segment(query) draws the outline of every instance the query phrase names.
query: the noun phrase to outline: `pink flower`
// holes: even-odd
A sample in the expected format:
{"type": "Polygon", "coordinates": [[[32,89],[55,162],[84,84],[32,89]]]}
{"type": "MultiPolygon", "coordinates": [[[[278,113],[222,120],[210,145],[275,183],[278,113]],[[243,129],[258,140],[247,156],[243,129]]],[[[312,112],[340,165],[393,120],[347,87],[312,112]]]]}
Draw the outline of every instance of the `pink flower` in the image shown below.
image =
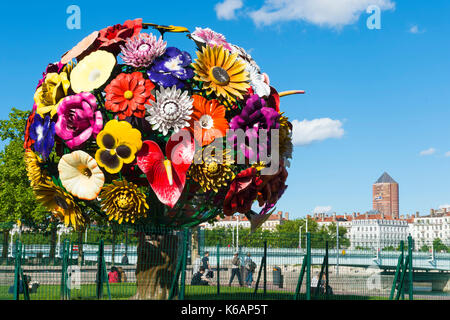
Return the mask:
{"type": "Polygon", "coordinates": [[[155,59],[163,54],[166,50],[166,43],[161,36],[158,40],[153,34],[147,34],[143,33],[138,35],[133,38],[129,38],[124,46],[120,46],[122,54],[122,58],[125,63],[132,66],[137,68],[142,67],[148,67],[155,59]]]}
{"type": "Polygon", "coordinates": [[[212,30],[209,28],[201,29],[203,28],[196,27],[196,29],[190,36],[197,44],[199,47],[203,44],[206,44],[212,47],[217,46],[222,46],[226,49],[230,50],[231,51],[232,49],[230,45],[226,40],[225,36],[212,30]]]}
{"type": "Polygon", "coordinates": [[[55,127],[55,131],[58,136],[65,141],[68,147],[72,149],[82,144],[92,136],[96,137],[103,127],[103,120],[101,112],[97,108],[97,104],[95,96],[87,92],[81,92],[81,93],[66,97],[60,104],[57,111],[58,119],[55,127]]]}

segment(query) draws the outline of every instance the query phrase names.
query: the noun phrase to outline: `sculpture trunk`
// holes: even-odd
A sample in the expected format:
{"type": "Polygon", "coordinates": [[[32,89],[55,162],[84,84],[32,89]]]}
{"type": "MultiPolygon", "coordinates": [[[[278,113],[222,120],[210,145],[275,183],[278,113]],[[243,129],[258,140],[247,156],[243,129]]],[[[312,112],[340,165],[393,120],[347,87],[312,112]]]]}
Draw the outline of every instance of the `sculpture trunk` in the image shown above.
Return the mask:
{"type": "Polygon", "coordinates": [[[136,295],[132,298],[137,299],[167,300],[168,299],[172,283],[175,275],[178,249],[178,236],[171,234],[148,235],[140,234],[137,250],[137,259],[136,274],[137,290],[136,295]]]}

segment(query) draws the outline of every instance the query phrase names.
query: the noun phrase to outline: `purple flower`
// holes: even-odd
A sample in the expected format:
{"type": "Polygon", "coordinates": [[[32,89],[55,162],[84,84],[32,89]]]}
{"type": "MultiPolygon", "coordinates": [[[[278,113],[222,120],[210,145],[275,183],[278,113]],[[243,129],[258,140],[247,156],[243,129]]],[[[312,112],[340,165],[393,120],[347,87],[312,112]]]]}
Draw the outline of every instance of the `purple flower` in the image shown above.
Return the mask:
{"type": "Polygon", "coordinates": [[[44,119],[38,114],[36,113],[34,117],[33,123],[31,124],[29,133],[31,138],[35,141],[34,146],[34,150],[42,155],[43,159],[47,159],[53,148],[55,140],[54,141],[55,129],[55,123],[50,121],[50,116],[46,115],[44,119]]]}
{"type": "Polygon", "coordinates": [[[178,90],[185,87],[184,81],[193,77],[195,72],[189,67],[192,61],[191,57],[188,52],[182,51],[174,47],[168,47],[163,55],[155,60],[155,62],[147,72],[150,80],[165,88],[176,85],[178,90]]]}
{"type": "Polygon", "coordinates": [[[256,93],[247,99],[246,104],[240,114],[232,118],[230,124],[230,129],[236,130],[241,128],[245,133],[245,142],[239,141],[236,134],[230,135],[230,141],[234,143],[234,148],[239,147],[246,158],[250,159],[259,160],[259,154],[262,150],[267,149],[270,144],[270,129],[279,129],[279,122],[280,114],[275,109],[266,106],[266,101],[258,96],[256,93]],[[259,130],[267,130],[267,140],[263,141],[262,137],[259,137],[259,130]],[[258,141],[257,148],[259,150],[255,150],[251,147],[255,145],[255,141],[258,141]]]}
{"type": "Polygon", "coordinates": [[[81,93],[66,97],[60,104],[58,108],[58,118],[55,129],[57,135],[65,141],[68,147],[72,149],[82,144],[92,136],[96,137],[103,127],[103,120],[101,112],[97,108],[96,98],[91,93],[85,92],[81,92],[81,93]]]}

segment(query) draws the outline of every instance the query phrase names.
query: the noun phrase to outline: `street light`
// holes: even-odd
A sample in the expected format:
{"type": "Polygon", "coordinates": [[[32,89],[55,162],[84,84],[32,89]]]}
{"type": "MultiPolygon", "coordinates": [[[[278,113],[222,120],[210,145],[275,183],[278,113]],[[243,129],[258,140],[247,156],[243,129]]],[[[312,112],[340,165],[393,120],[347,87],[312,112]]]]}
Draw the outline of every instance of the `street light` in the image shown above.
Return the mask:
{"type": "Polygon", "coordinates": [[[338,277],[339,273],[339,221],[336,221],[336,254],[337,258],[336,263],[336,274],[338,277]]]}
{"type": "Polygon", "coordinates": [[[301,249],[301,230],[302,226],[300,223],[299,228],[299,249],[301,249]]]}
{"type": "Polygon", "coordinates": [[[10,250],[9,257],[13,257],[13,235],[17,233],[20,237],[21,232],[21,228],[19,224],[14,224],[12,229],[10,231],[11,238],[10,243],[10,250]]]}

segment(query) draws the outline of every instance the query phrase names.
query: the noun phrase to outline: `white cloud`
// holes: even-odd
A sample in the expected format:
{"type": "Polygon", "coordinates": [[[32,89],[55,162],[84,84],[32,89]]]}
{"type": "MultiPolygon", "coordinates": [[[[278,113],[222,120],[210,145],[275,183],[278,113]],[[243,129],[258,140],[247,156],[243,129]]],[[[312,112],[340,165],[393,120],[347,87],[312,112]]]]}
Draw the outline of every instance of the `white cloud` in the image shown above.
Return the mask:
{"type": "Polygon", "coordinates": [[[333,28],[339,28],[357,22],[363,12],[364,14],[367,8],[372,5],[378,6],[382,10],[390,10],[395,8],[395,3],[391,0],[265,0],[264,4],[258,10],[250,12],[250,16],[256,25],[269,25],[283,21],[295,21],[299,20],[321,26],[325,26],[333,28]]]}
{"type": "Polygon", "coordinates": [[[415,26],[411,26],[409,30],[409,33],[416,34],[420,34],[425,32],[424,30],[420,29],[419,28],[417,25],[413,25],[415,26]]]}
{"type": "Polygon", "coordinates": [[[434,154],[436,151],[436,149],[431,147],[431,148],[424,150],[419,153],[422,156],[426,156],[434,154]]]}
{"type": "Polygon", "coordinates": [[[333,120],[329,118],[318,118],[320,119],[306,120],[301,121],[294,119],[292,122],[293,127],[292,138],[294,145],[306,145],[311,143],[315,141],[320,141],[331,138],[341,138],[344,134],[344,130],[342,127],[342,122],[338,120],[333,120]]]}
{"type": "Polygon", "coordinates": [[[445,157],[450,157],[450,151],[449,151],[445,153],[445,157]]]}
{"type": "Polygon", "coordinates": [[[225,20],[231,20],[236,18],[235,14],[236,10],[241,9],[243,6],[243,1],[241,0],[226,0],[224,1],[216,4],[215,7],[216,14],[218,19],[225,20]]]}
{"type": "Polygon", "coordinates": [[[440,206],[439,205],[439,209],[450,208],[450,204],[445,204],[440,206]]]}
{"type": "Polygon", "coordinates": [[[332,209],[332,207],[330,206],[316,206],[313,211],[313,213],[327,213],[331,211],[332,209]]]}

